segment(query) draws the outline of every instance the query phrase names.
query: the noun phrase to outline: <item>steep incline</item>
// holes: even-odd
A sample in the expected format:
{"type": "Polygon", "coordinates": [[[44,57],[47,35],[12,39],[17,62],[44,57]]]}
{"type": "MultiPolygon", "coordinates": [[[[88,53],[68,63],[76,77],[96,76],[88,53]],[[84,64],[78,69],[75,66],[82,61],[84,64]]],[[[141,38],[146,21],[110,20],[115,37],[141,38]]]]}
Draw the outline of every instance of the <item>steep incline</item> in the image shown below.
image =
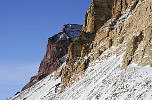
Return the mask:
{"type": "MultiPolygon", "coordinates": [[[[104,0],[93,0],[93,1],[87,13],[87,18],[86,16],[85,22],[83,26],[83,32],[81,32],[80,36],[70,45],[68,54],[69,60],[67,66],[63,68],[62,75],[62,81],[63,85],[62,89],[64,90],[65,87],[70,86],[73,82],[74,77],[75,79],[75,74],[80,74],[85,71],[86,68],[88,64],[92,59],[96,59],[100,54],[101,56],[103,52],[108,49],[112,46],[117,46],[121,45],[117,52],[113,52],[118,55],[119,55],[123,52],[127,52],[126,53],[123,58],[123,67],[127,67],[130,64],[134,62],[135,63],[142,66],[148,65],[152,66],[152,33],[152,7],[151,9],[152,4],[150,0],[112,0],[112,4],[108,5],[107,6],[107,2],[109,2],[109,0],[105,0],[105,2],[103,3],[104,0]],[[103,23],[97,24],[95,20],[101,21],[100,20],[104,14],[106,15],[112,12],[112,16],[107,16],[105,17],[110,19],[105,19],[103,23]],[[84,62],[83,57],[87,55],[90,52],[96,52],[96,53],[86,60],[84,62]],[[100,14],[99,15],[96,11],[100,11],[106,9],[103,7],[113,8],[113,9],[105,11],[106,12],[99,12],[100,14]],[[94,28],[90,30],[90,23],[92,27],[98,27],[98,29],[94,30],[94,28]],[[101,16],[96,17],[96,14],[101,16]],[[77,64],[74,63],[77,62],[77,64]]],[[[110,54],[109,56],[106,57],[110,57],[110,54]]]]}
{"type": "Polygon", "coordinates": [[[62,32],[60,32],[57,34],[49,38],[48,41],[46,53],[42,61],[41,61],[38,73],[38,75],[36,76],[31,77],[30,81],[27,85],[26,84],[22,90],[24,90],[28,88],[34,84],[48,75],[54,71],[61,66],[62,63],[65,62],[66,58],[67,58],[66,55],[68,52],[68,47],[76,38],[80,33],[82,29],[82,25],[74,24],[67,24],[63,26],[62,32]]]}
{"type": "MultiPolygon", "coordinates": [[[[152,75],[151,70],[152,72],[152,68],[148,66],[142,67],[135,64],[131,64],[128,68],[129,69],[124,69],[121,67],[124,53],[123,54],[119,56],[113,55],[109,58],[105,60],[103,60],[99,59],[107,55],[111,52],[117,50],[117,48],[116,47],[112,47],[104,52],[103,55],[99,56],[99,58],[91,62],[88,67],[84,74],[81,76],[79,75],[77,76],[79,79],[75,81],[75,83],[68,88],[66,88],[64,92],[60,92],[61,88],[60,86],[61,78],[56,79],[56,73],[54,72],[49,75],[31,87],[23,91],[19,94],[9,99],[12,100],[106,100],[104,99],[111,100],[123,100],[127,99],[142,100],[151,100],[152,98],[152,77],[149,77],[152,75]]],[[[62,67],[64,67],[66,63],[64,63],[62,67]]],[[[92,55],[94,53],[92,53],[88,55],[92,55]]],[[[60,72],[60,69],[57,71],[60,72]]]]}
{"type": "MultiPolygon", "coordinates": [[[[152,92],[152,77],[149,77],[152,75],[151,70],[152,72],[152,68],[147,66],[148,67],[141,68],[138,66],[134,64],[130,65],[126,70],[121,67],[122,55],[117,57],[115,56],[111,57],[106,60],[100,60],[98,59],[89,64],[88,68],[85,72],[85,74],[80,77],[79,76],[79,81],[76,82],[68,88],[62,93],[58,94],[53,100],[132,100],[150,100],[152,99],[152,95],[150,95],[152,92]]],[[[51,99],[52,98],[48,99],[51,100],[51,99]]]]}
{"type": "Polygon", "coordinates": [[[93,0],[91,5],[85,17],[85,21],[82,30],[80,34],[72,44],[70,44],[68,51],[67,60],[59,69],[31,87],[23,91],[10,99],[11,100],[62,100],[126,100],[130,99],[139,100],[152,100],[152,49],[152,0],[93,0]]]}

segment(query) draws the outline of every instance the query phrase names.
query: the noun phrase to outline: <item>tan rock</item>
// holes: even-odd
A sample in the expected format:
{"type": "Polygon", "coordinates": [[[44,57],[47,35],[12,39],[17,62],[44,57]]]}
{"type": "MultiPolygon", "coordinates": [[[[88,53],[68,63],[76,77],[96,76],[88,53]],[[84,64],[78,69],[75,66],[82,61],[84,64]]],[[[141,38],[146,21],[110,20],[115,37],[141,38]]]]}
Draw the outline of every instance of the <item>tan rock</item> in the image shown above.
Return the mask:
{"type": "MultiPolygon", "coordinates": [[[[69,49],[69,57],[70,59],[68,63],[72,63],[71,65],[73,64],[75,68],[74,70],[65,70],[71,75],[67,75],[70,77],[62,77],[65,81],[70,83],[74,78],[71,78],[76,75],[77,69],[79,73],[80,72],[83,72],[85,65],[84,63],[74,65],[74,64],[77,60],[78,58],[82,58],[88,54],[89,52],[93,52],[90,56],[89,62],[99,58],[101,59],[105,59],[113,55],[119,55],[123,53],[124,52],[126,52],[123,59],[123,67],[127,67],[130,63],[135,63],[143,66],[148,65],[152,66],[152,48],[152,41],[151,37],[152,31],[152,4],[151,0],[93,0],[92,4],[87,12],[85,17],[85,21],[83,27],[83,31],[79,37],[72,44],[69,49]],[[104,55],[104,52],[104,51],[108,49],[108,53],[104,55]],[[116,46],[115,48],[111,48],[111,46],[116,46]],[[91,34],[94,33],[94,35],[91,34]]],[[[68,83],[64,83],[64,87],[66,87],[68,83]]],[[[72,68],[71,66],[67,66],[68,68],[72,68]]]]}

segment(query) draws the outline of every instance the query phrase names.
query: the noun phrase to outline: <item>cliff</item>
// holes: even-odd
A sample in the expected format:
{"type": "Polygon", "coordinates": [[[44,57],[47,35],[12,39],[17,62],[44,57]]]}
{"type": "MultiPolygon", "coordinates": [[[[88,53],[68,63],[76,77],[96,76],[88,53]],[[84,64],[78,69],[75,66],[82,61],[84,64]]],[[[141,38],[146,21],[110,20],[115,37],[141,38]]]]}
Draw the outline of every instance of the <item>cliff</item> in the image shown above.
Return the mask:
{"type": "Polygon", "coordinates": [[[79,37],[70,45],[68,53],[69,60],[67,65],[62,69],[62,81],[63,85],[62,87],[63,89],[71,85],[74,81],[77,74],[82,75],[80,74],[84,72],[87,67],[90,61],[97,59],[105,51],[111,48],[112,47],[116,47],[117,51],[110,52],[108,55],[101,58],[99,59],[105,59],[109,57],[114,54],[119,55],[125,52],[125,54],[123,58],[123,63],[122,67],[126,68],[129,64],[134,63],[143,66],[149,65],[152,66],[152,55],[151,57],[152,52],[151,47],[152,49],[152,20],[151,16],[152,14],[151,1],[144,1],[143,5],[139,4],[143,1],[141,0],[93,0],[91,5],[85,16],[85,21],[83,25],[82,31],[79,37]],[[86,59],[84,59],[85,56],[90,56],[86,59]],[[88,55],[89,53],[93,53],[92,55],[88,55]],[[76,62],[77,64],[74,63],[76,62]]]}
{"type": "Polygon", "coordinates": [[[36,83],[37,82],[41,80],[51,73],[53,72],[60,67],[62,63],[66,61],[67,58],[66,55],[68,52],[68,47],[76,38],[80,33],[82,29],[82,25],[74,24],[67,24],[63,26],[62,31],[57,34],[56,34],[48,39],[47,49],[43,59],[40,64],[39,70],[37,75],[32,77],[31,78],[29,83],[23,87],[22,91],[30,87],[36,83]]]}
{"type": "MultiPolygon", "coordinates": [[[[59,48],[56,52],[51,53],[47,52],[43,60],[42,61],[38,75],[44,75],[45,78],[21,93],[11,98],[10,100],[19,100],[22,98],[29,100],[35,98],[38,100],[93,100],[121,100],[140,99],[151,100],[152,98],[152,79],[152,39],[152,0],[93,0],[85,16],[85,20],[80,35],[75,39],[70,39],[71,43],[61,41],[70,47],[64,51],[67,51],[61,56],[57,55],[54,59],[57,63],[55,69],[49,69],[45,65],[51,66],[51,62],[47,63],[50,57],[54,57],[53,54],[57,54],[61,53],[59,48]],[[67,54],[67,60],[63,63],[60,64],[60,58],[65,57],[64,54],[67,54]],[[48,70],[52,73],[47,76],[48,70]],[[57,65],[61,65],[60,69],[55,70],[60,66],[57,65]],[[54,72],[52,71],[57,70],[54,72]]],[[[49,43],[55,47],[60,44],[56,44],[51,41],[61,40],[58,38],[51,37],[53,38],[49,38],[49,43]]],[[[65,35],[67,30],[64,27],[62,32],[56,35],[57,36],[65,35]]],[[[47,51],[53,50],[47,47],[47,51]]]]}

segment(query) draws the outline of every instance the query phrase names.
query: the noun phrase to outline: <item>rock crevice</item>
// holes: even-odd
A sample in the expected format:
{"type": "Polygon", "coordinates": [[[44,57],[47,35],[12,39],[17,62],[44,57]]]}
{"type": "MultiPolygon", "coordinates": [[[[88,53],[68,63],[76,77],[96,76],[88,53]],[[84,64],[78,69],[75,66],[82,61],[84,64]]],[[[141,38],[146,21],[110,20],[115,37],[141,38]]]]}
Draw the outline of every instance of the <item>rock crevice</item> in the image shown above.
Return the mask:
{"type": "MultiPolygon", "coordinates": [[[[84,72],[87,65],[85,67],[80,67],[80,65],[84,65],[84,61],[80,59],[88,55],[88,53],[93,52],[95,53],[90,57],[88,61],[91,61],[97,59],[105,50],[109,49],[114,46],[117,46],[118,51],[116,52],[111,53],[112,54],[120,55],[121,54],[126,51],[126,54],[124,55],[123,66],[126,67],[131,63],[136,63],[143,66],[144,65],[151,65],[152,59],[150,55],[152,54],[150,48],[151,48],[151,23],[150,25],[152,19],[147,16],[152,16],[151,13],[151,3],[147,3],[147,5],[140,5],[141,1],[143,3],[145,2],[142,0],[93,0],[89,9],[86,14],[85,19],[85,21],[83,25],[82,31],[80,35],[70,46],[68,52],[69,61],[67,62],[67,66],[62,69],[62,79],[63,89],[71,84],[72,84],[74,77],[76,77],[77,73],[79,73],[84,72]],[[147,31],[146,29],[149,25],[150,27],[147,31]],[[142,54],[143,55],[136,53],[139,52],[139,50],[142,54]],[[144,17],[143,18],[144,15],[147,19],[146,21],[144,17]],[[142,12],[143,9],[146,12],[142,12]],[[140,48],[143,48],[142,52],[140,48]],[[80,62],[78,63],[75,62],[80,62]]],[[[106,57],[110,57],[110,54],[108,56],[106,57]]]]}

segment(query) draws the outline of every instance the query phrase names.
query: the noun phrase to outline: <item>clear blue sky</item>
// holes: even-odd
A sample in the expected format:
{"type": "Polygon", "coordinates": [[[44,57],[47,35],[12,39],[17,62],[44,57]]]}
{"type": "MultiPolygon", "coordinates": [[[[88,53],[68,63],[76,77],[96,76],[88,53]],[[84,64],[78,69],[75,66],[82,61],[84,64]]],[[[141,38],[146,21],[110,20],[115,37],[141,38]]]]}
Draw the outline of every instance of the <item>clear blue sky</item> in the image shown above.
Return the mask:
{"type": "Polygon", "coordinates": [[[38,70],[39,65],[44,55],[46,48],[47,43],[47,39],[61,30],[63,24],[71,23],[78,24],[83,24],[85,14],[91,2],[91,0],[0,0],[0,100],[2,100],[2,99],[13,95],[23,87],[29,80],[31,76],[36,74],[38,70]]]}

